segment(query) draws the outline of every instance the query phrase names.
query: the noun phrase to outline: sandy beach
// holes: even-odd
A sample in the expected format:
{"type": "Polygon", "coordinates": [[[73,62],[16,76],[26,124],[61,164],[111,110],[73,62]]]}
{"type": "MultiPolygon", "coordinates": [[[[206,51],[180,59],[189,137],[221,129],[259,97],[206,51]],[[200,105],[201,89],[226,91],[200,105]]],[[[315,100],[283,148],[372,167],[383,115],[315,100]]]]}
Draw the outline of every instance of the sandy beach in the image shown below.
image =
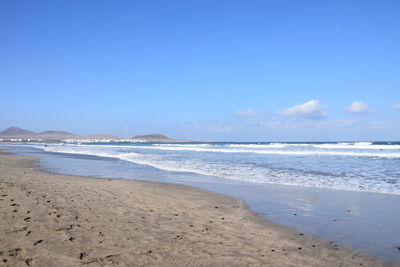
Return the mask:
{"type": "Polygon", "coordinates": [[[127,180],[99,179],[47,173],[39,170],[33,158],[17,156],[0,153],[0,266],[148,266],[361,266],[389,266],[389,265],[324,240],[311,237],[262,219],[248,209],[242,201],[190,187],[168,184],[127,180]]]}

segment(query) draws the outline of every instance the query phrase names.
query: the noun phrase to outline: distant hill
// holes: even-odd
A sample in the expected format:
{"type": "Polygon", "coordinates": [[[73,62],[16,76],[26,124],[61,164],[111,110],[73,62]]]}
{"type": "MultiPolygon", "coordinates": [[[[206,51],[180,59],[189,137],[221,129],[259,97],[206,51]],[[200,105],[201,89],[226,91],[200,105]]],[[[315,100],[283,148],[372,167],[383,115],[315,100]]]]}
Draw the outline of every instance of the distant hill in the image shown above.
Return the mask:
{"type": "Polygon", "coordinates": [[[97,140],[101,139],[116,140],[121,139],[121,137],[105,134],[93,134],[91,135],[81,136],[81,138],[88,139],[97,139],[97,140]]]}
{"type": "Polygon", "coordinates": [[[139,139],[143,140],[148,139],[172,139],[168,137],[160,134],[151,134],[149,135],[137,135],[132,138],[133,139],[139,139]]]}
{"type": "Polygon", "coordinates": [[[159,134],[150,134],[148,135],[137,135],[131,138],[133,139],[133,140],[149,142],[184,142],[184,140],[179,140],[175,139],[159,134]]]}
{"type": "Polygon", "coordinates": [[[0,132],[0,137],[6,138],[25,139],[33,139],[50,140],[54,140],[56,141],[66,139],[77,138],[78,136],[72,133],[61,131],[47,131],[39,133],[38,133],[13,126],[5,130],[0,132]]]}
{"type": "Polygon", "coordinates": [[[35,132],[20,128],[12,126],[13,127],[10,127],[5,130],[0,132],[0,136],[24,136],[33,135],[37,134],[35,132]]]}
{"type": "Polygon", "coordinates": [[[35,135],[35,139],[36,138],[44,140],[55,140],[72,139],[80,137],[76,135],[75,134],[63,131],[46,131],[35,135]]]}
{"type": "Polygon", "coordinates": [[[37,135],[71,135],[78,136],[76,135],[75,134],[63,131],[44,131],[46,132],[42,132],[37,135]]]}
{"type": "Polygon", "coordinates": [[[21,139],[25,140],[29,139],[33,139],[45,141],[81,140],[113,140],[118,141],[122,140],[125,142],[182,142],[186,142],[188,141],[174,139],[161,134],[137,135],[130,139],[126,139],[116,136],[109,135],[105,134],[95,134],[84,136],[80,136],[69,132],[61,131],[46,131],[38,133],[28,130],[12,126],[5,130],[0,132],[0,138],[7,139],[21,139]]]}

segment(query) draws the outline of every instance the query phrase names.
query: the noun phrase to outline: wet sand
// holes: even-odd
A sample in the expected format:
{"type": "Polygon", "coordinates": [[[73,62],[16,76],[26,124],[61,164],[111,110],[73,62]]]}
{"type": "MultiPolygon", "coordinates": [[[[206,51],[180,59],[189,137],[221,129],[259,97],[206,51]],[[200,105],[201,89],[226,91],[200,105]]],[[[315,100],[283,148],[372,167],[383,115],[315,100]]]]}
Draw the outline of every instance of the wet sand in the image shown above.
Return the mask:
{"type": "Polygon", "coordinates": [[[190,187],[170,184],[126,180],[100,179],[54,174],[40,171],[34,164],[35,159],[0,153],[0,266],[115,266],[249,266],[391,266],[324,240],[310,237],[265,220],[253,213],[239,200],[190,187]]]}

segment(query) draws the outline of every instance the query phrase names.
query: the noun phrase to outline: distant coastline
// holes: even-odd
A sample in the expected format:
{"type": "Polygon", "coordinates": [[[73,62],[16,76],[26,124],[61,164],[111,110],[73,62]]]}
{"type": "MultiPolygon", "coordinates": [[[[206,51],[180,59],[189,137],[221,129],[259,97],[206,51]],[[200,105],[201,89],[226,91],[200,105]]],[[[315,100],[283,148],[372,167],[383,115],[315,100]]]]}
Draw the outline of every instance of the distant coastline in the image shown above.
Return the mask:
{"type": "Polygon", "coordinates": [[[200,142],[211,142],[209,141],[198,141],[177,139],[173,138],[160,134],[135,135],[131,138],[125,138],[117,136],[106,134],[95,134],[83,136],[80,136],[73,133],[62,131],[46,131],[38,133],[28,130],[13,126],[12,126],[0,132],[0,141],[7,142],[79,142],[83,143],[96,142],[124,142],[131,143],[152,142],[175,143],[200,142]]]}

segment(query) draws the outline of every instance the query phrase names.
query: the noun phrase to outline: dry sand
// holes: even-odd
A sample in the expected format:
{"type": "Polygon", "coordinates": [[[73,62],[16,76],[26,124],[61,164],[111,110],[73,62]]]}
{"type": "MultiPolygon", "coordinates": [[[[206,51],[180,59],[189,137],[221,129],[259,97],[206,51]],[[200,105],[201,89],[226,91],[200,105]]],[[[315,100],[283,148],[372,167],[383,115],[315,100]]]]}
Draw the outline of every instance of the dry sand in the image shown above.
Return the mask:
{"type": "Polygon", "coordinates": [[[182,266],[384,266],[382,263],[326,241],[310,237],[262,219],[247,209],[243,203],[239,200],[189,187],[177,185],[127,180],[98,179],[46,173],[39,170],[34,164],[35,159],[0,153],[0,266],[182,266]]]}

